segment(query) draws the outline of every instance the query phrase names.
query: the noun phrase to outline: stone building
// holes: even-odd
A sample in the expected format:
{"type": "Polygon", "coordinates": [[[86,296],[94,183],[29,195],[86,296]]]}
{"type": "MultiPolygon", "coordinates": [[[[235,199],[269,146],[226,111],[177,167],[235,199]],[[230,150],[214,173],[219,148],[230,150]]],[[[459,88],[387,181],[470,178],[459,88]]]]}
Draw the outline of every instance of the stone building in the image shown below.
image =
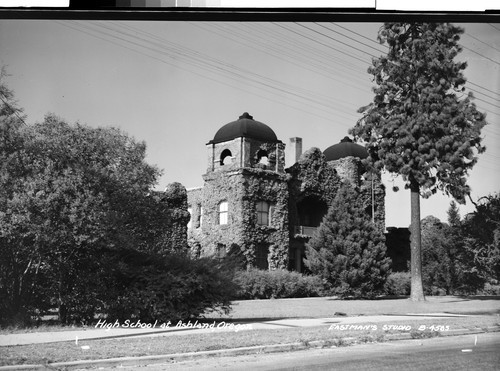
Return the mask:
{"type": "Polygon", "coordinates": [[[306,243],[320,224],[339,187],[346,181],[359,190],[360,196],[366,199],[367,211],[383,230],[385,189],[377,176],[371,177],[366,175],[360,161],[367,156],[366,150],[346,137],[339,143],[328,148],[323,152],[316,148],[312,148],[302,154],[302,138],[291,138],[289,148],[285,152],[285,145],[269,126],[255,120],[246,112],[239,119],[222,126],[207,144],[207,170],[203,176],[204,186],[188,190],[188,210],[191,216],[188,226],[188,243],[194,255],[199,256],[214,255],[220,257],[234,253],[241,254],[245,257],[246,265],[264,269],[286,268],[303,272],[303,260],[306,243]]]}

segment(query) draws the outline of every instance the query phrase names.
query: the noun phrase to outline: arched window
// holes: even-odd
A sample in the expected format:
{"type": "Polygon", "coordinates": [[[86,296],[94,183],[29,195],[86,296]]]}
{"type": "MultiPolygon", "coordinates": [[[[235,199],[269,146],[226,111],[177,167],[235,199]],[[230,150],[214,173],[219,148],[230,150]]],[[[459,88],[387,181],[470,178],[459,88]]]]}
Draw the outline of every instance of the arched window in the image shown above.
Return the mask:
{"type": "Polygon", "coordinates": [[[259,225],[263,225],[267,226],[270,225],[270,205],[268,202],[262,201],[258,201],[256,206],[257,212],[257,224],[259,225]]]}
{"type": "Polygon", "coordinates": [[[220,157],[220,165],[222,166],[228,164],[232,162],[232,154],[230,150],[228,149],[224,149],[221,154],[220,157]]]}
{"type": "Polygon", "coordinates": [[[218,206],[218,224],[220,225],[224,225],[228,224],[228,202],[226,201],[221,201],[218,206]]]}
{"type": "Polygon", "coordinates": [[[267,151],[260,149],[257,153],[257,162],[264,165],[269,165],[269,162],[268,155],[267,151]]]}

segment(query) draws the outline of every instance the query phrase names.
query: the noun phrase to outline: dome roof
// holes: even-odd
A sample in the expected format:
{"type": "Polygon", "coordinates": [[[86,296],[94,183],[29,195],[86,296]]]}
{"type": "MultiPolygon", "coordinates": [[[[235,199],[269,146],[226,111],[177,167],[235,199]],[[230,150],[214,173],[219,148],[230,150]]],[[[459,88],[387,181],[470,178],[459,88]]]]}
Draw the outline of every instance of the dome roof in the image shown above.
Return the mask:
{"type": "Polygon", "coordinates": [[[253,120],[252,116],[246,112],[240,116],[238,120],[229,123],[221,127],[214,136],[214,139],[209,142],[209,144],[213,144],[228,141],[239,137],[243,137],[255,139],[267,142],[279,142],[275,133],[270,127],[260,122],[253,120]]]}
{"type": "Polygon", "coordinates": [[[325,156],[327,161],[332,161],[351,156],[356,157],[363,159],[368,157],[368,153],[366,149],[362,146],[353,142],[350,138],[346,136],[337,144],[331,146],[326,149],[323,153],[325,156]]]}

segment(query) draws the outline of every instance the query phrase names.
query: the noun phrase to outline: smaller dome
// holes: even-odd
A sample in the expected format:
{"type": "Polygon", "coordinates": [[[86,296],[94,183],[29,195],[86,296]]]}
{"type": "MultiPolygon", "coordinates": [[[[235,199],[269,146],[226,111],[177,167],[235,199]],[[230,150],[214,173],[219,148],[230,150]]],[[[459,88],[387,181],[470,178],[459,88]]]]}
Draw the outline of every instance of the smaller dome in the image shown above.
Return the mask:
{"type": "Polygon", "coordinates": [[[243,137],[259,140],[266,142],[279,142],[275,133],[270,127],[260,122],[254,120],[252,116],[246,112],[240,116],[238,120],[229,123],[221,127],[214,136],[214,139],[209,142],[209,144],[218,143],[228,141],[236,138],[243,137]]]}
{"type": "Polygon", "coordinates": [[[362,146],[353,142],[350,138],[346,136],[337,144],[331,146],[326,149],[323,153],[325,156],[327,161],[332,161],[351,156],[361,158],[359,159],[364,159],[368,157],[368,153],[366,149],[362,146]]]}

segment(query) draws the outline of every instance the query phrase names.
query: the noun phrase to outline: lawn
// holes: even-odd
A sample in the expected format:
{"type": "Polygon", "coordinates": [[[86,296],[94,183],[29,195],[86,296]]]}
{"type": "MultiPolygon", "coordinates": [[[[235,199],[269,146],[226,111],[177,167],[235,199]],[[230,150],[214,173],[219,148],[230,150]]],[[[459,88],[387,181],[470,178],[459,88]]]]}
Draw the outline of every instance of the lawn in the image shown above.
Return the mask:
{"type": "Polygon", "coordinates": [[[279,299],[263,300],[233,301],[233,309],[229,316],[215,314],[207,314],[206,317],[212,319],[225,319],[229,318],[236,320],[263,318],[317,318],[332,317],[336,313],[344,313],[349,316],[392,314],[392,315],[414,313],[443,313],[466,314],[500,314],[500,296],[488,296],[484,297],[476,296],[467,297],[449,296],[427,297],[425,302],[412,302],[408,299],[354,300],[339,300],[331,298],[279,299]]]}
{"type": "MultiPolygon", "coordinates": [[[[430,320],[416,317],[410,321],[391,321],[389,316],[386,324],[408,326],[411,330],[385,330],[381,324],[371,328],[342,330],[329,325],[305,328],[288,328],[272,330],[247,330],[235,332],[217,332],[176,336],[167,336],[80,341],[77,346],[74,341],[68,342],[0,347],[0,365],[48,363],[92,359],[168,354],[263,345],[298,343],[306,344],[316,340],[323,341],[330,345],[343,345],[346,338],[355,338],[359,342],[387,340],[387,334],[407,332],[416,337],[439,336],[439,332],[417,330],[421,324],[430,325],[430,320]],[[81,346],[89,346],[85,351],[81,346]]],[[[477,314],[473,317],[448,317],[433,321],[435,325],[448,326],[450,330],[483,328],[500,325],[500,298],[489,297],[479,298],[439,297],[431,297],[424,303],[413,303],[405,299],[377,300],[370,301],[362,300],[343,301],[326,298],[291,299],[244,301],[235,302],[233,311],[229,317],[235,322],[259,318],[310,318],[331,317],[335,314],[344,313],[349,316],[360,316],[367,315],[446,312],[460,314],[477,314]]],[[[220,320],[229,318],[211,315],[215,319],[220,320]]]]}

